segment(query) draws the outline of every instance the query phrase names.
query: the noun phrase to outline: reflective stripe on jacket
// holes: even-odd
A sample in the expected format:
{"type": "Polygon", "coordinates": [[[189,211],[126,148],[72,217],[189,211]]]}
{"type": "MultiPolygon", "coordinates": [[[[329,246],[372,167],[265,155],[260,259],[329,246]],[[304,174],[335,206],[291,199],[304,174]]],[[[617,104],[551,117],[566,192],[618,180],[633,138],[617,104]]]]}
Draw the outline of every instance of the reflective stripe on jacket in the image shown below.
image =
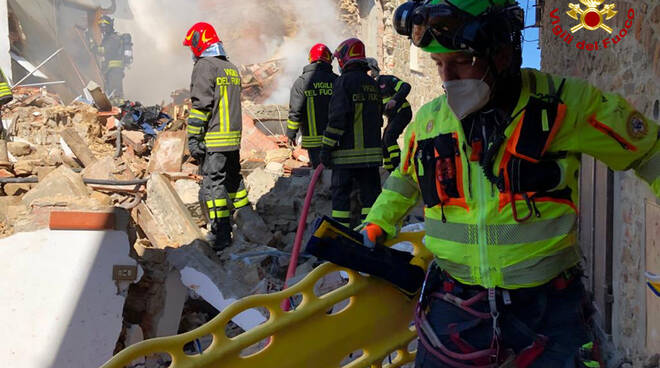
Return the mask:
{"type": "Polygon", "coordinates": [[[303,74],[297,79],[291,89],[288,121],[287,128],[289,136],[295,137],[296,132],[300,129],[302,136],[302,148],[320,148],[322,144],[322,139],[328,120],[328,108],[332,95],[333,85],[338,76],[332,70],[332,65],[322,62],[318,62],[305,66],[303,74]]]}
{"type": "Polygon", "coordinates": [[[330,105],[329,121],[322,141],[324,150],[332,150],[332,162],[335,167],[350,168],[382,166],[381,128],[383,124],[381,95],[376,81],[367,75],[367,67],[357,64],[347,70],[335,81],[332,99],[330,105]]]}
{"type": "Polygon", "coordinates": [[[240,96],[242,91],[240,75],[235,65],[220,57],[206,57],[198,59],[193,69],[191,87],[192,109],[189,116],[187,132],[198,139],[202,134],[208,151],[213,152],[222,152],[238,150],[240,146],[242,127],[242,113],[240,96]]]}
{"type": "Polygon", "coordinates": [[[0,68],[0,107],[9,102],[12,101],[13,97],[11,89],[9,85],[6,77],[0,68]]]}
{"type": "MultiPolygon", "coordinates": [[[[473,151],[461,125],[448,106],[444,95],[423,107],[406,131],[401,165],[389,178],[366,220],[380,226],[392,237],[396,235],[398,222],[424,197],[444,197],[442,203],[425,209],[426,247],[434,253],[440,266],[461,282],[487,287],[518,288],[542,285],[581,261],[577,239],[577,208],[579,201],[578,177],[581,153],[589,154],[616,170],[634,169],[641,178],[650,183],[656,195],[660,197],[660,143],[658,139],[658,125],[637,112],[619,95],[602,92],[582,80],[565,79],[560,97],[563,103],[556,112],[541,110],[540,130],[551,137],[548,146],[543,148],[544,157],[556,156],[562,172],[557,187],[543,193],[524,193],[532,197],[538,194],[534,203],[540,217],[532,216],[521,223],[513,219],[512,196],[519,215],[528,211],[523,195],[502,192],[487,179],[479,162],[470,160],[473,151]],[[423,164],[427,150],[442,159],[444,147],[453,155],[447,158],[456,165],[456,192],[451,196],[440,192],[435,177],[447,175],[423,164]],[[448,144],[425,147],[443,140],[448,144]]],[[[563,78],[523,68],[521,94],[513,115],[514,119],[504,131],[505,140],[495,157],[492,176],[507,168],[504,163],[513,157],[526,157],[519,150],[521,137],[528,133],[523,125],[525,113],[530,114],[530,97],[550,94],[551,86],[561,86],[563,78]]]]}

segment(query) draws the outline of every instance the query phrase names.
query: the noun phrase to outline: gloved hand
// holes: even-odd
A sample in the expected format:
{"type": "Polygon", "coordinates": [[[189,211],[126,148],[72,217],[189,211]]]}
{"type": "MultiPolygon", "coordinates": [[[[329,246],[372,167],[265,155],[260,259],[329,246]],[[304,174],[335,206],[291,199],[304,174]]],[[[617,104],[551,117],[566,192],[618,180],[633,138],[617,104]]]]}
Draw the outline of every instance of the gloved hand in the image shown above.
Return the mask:
{"type": "Polygon", "coordinates": [[[296,134],[292,134],[288,133],[286,134],[287,138],[287,142],[290,147],[295,147],[296,145],[296,134]]]}
{"type": "Polygon", "coordinates": [[[363,245],[371,249],[375,248],[376,244],[381,244],[387,239],[387,235],[381,227],[375,224],[367,223],[365,227],[359,232],[363,237],[363,245]]]}
{"type": "Polygon", "coordinates": [[[191,140],[193,139],[189,140],[189,150],[191,154],[191,156],[197,160],[198,161],[202,161],[204,158],[206,154],[206,146],[204,142],[196,141],[198,140],[191,140]]]}
{"type": "Polygon", "coordinates": [[[393,99],[389,101],[388,101],[385,106],[385,111],[388,111],[394,109],[397,103],[398,102],[394,99],[393,99]]]}
{"type": "Polygon", "coordinates": [[[327,168],[331,168],[332,166],[332,162],[331,151],[327,149],[323,149],[320,154],[320,160],[323,165],[327,168]]]}

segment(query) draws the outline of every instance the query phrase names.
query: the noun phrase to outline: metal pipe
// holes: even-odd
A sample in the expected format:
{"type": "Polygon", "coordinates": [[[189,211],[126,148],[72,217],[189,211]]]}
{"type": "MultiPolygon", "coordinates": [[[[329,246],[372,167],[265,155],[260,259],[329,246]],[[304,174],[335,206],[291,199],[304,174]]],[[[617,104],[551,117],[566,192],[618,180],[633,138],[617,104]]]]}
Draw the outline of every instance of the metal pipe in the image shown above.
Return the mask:
{"type": "MultiPolygon", "coordinates": [[[[84,177],[83,181],[85,184],[98,185],[130,186],[146,184],[149,179],[140,179],[121,181],[123,180],[114,180],[92,179],[85,179],[84,177]]],[[[33,183],[39,183],[38,177],[34,177],[10,178],[0,178],[0,184],[5,184],[14,183],[18,184],[33,183]]]]}
{"type": "Polygon", "coordinates": [[[65,81],[54,81],[52,82],[47,82],[28,84],[23,85],[20,87],[34,87],[52,85],[57,85],[64,84],[67,82],[65,81]]]}
{"type": "Polygon", "coordinates": [[[40,64],[33,70],[16,83],[11,87],[14,88],[20,86],[20,84],[32,75],[37,71],[44,65],[58,54],[64,49],[60,47],[60,49],[56,51],[40,64]]]}

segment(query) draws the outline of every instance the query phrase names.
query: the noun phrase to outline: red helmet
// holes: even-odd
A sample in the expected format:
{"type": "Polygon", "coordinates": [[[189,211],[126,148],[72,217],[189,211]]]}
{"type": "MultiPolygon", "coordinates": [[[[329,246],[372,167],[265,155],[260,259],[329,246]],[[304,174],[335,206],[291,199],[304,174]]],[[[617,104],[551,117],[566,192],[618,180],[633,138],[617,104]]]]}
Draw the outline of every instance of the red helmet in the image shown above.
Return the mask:
{"type": "Polygon", "coordinates": [[[309,62],[312,63],[317,61],[321,61],[327,63],[332,63],[332,54],[329,48],[325,44],[319,43],[311,47],[309,54],[309,62]]]}
{"type": "Polygon", "coordinates": [[[210,46],[216,43],[221,42],[220,39],[212,25],[204,22],[200,22],[192,26],[188,32],[183,42],[183,46],[189,46],[196,57],[198,57],[210,46]]]}
{"type": "Polygon", "coordinates": [[[360,40],[356,38],[352,38],[344,41],[338,46],[334,54],[334,56],[338,61],[340,68],[344,69],[343,68],[350,63],[354,61],[365,61],[366,56],[365,51],[365,47],[364,43],[360,40]]]}

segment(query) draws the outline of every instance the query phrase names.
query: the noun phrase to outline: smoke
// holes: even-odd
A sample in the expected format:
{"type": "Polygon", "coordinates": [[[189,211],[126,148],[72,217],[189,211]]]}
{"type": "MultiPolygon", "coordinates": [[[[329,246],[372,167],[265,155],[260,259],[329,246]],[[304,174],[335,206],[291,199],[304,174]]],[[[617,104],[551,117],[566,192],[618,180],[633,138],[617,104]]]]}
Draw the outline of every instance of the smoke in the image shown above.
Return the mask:
{"type": "Polygon", "coordinates": [[[337,2],[333,0],[280,0],[276,2],[257,0],[230,1],[225,0],[134,0],[129,2],[134,19],[130,20],[117,19],[116,28],[119,33],[131,33],[134,44],[134,63],[126,72],[124,90],[127,98],[149,104],[169,101],[170,92],[182,88],[189,88],[193,62],[190,50],[182,46],[183,39],[188,29],[197,22],[204,21],[214,25],[224,45],[230,60],[236,64],[252,64],[280,58],[285,59],[284,70],[278,80],[276,89],[269,99],[269,103],[287,104],[290,87],[307,63],[308,50],[317,42],[326,43],[332,50],[342,39],[342,24],[337,17],[337,2]]]}

